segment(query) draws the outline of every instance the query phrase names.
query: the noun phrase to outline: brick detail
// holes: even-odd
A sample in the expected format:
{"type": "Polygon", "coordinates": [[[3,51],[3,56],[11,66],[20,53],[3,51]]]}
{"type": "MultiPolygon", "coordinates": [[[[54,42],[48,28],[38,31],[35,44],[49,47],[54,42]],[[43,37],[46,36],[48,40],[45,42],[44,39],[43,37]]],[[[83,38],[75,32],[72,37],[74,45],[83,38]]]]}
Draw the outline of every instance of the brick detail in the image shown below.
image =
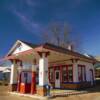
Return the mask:
{"type": "Polygon", "coordinates": [[[47,90],[45,87],[39,86],[37,88],[37,94],[41,96],[46,96],[47,90]]]}
{"type": "Polygon", "coordinates": [[[31,90],[31,94],[35,94],[36,92],[36,72],[32,72],[32,77],[31,90]]]}
{"type": "Polygon", "coordinates": [[[9,87],[9,91],[17,91],[17,84],[10,84],[9,87]]]}
{"type": "Polygon", "coordinates": [[[68,83],[70,84],[61,84],[61,88],[72,89],[81,89],[91,87],[91,83],[89,82],[84,82],[80,83],[76,84],[78,83],[74,84],[76,83],[72,84],[68,83]]]}
{"type": "MultiPolygon", "coordinates": [[[[66,84],[62,83],[61,82],[61,87],[59,88],[66,89],[81,89],[91,87],[91,83],[89,82],[84,82],[80,83],[64,83],[66,84]]],[[[55,88],[55,84],[53,83],[51,83],[53,87],[54,88],[55,88]]]]}

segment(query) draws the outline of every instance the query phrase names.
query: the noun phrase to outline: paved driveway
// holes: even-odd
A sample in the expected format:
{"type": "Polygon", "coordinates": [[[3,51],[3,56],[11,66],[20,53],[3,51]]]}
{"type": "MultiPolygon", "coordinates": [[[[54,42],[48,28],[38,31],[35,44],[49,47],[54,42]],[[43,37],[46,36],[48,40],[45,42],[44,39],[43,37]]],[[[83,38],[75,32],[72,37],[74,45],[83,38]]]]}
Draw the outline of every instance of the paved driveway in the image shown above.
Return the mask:
{"type": "MultiPolygon", "coordinates": [[[[56,97],[51,99],[54,100],[100,100],[100,86],[98,86],[94,88],[88,90],[89,92],[90,93],[78,95],[74,95],[65,97],[56,97]]],[[[36,99],[31,98],[27,97],[24,97],[15,95],[11,95],[7,93],[8,91],[8,87],[2,86],[0,86],[0,100],[38,100],[36,99]]]]}
{"type": "Polygon", "coordinates": [[[0,86],[0,100],[36,100],[36,99],[25,97],[20,96],[12,95],[8,93],[8,87],[6,86],[7,87],[3,86],[0,86]]]}

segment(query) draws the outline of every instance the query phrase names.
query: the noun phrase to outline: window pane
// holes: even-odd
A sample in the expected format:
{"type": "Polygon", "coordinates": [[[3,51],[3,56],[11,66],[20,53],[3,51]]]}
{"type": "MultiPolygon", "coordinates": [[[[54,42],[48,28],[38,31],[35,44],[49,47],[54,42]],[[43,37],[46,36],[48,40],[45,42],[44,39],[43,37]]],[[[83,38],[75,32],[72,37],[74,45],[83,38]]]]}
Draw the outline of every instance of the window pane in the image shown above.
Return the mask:
{"type": "Polygon", "coordinates": [[[73,70],[72,66],[68,66],[68,81],[71,82],[73,81],[73,70]]]}
{"type": "Polygon", "coordinates": [[[82,71],[80,65],[78,68],[78,75],[79,81],[82,81],[82,71]]]}
{"type": "Polygon", "coordinates": [[[78,68],[78,78],[80,82],[87,80],[86,79],[85,66],[81,65],[79,65],[78,68]]]}
{"type": "Polygon", "coordinates": [[[53,68],[50,68],[50,81],[53,81],[54,77],[53,70],[53,68]]]}
{"type": "Polygon", "coordinates": [[[56,79],[59,79],[59,72],[56,72],[56,79]]]}
{"type": "Polygon", "coordinates": [[[62,69],[62,79],[65,83],[67,80],[67,71],[66,66],[63,66],[62,69]]]}

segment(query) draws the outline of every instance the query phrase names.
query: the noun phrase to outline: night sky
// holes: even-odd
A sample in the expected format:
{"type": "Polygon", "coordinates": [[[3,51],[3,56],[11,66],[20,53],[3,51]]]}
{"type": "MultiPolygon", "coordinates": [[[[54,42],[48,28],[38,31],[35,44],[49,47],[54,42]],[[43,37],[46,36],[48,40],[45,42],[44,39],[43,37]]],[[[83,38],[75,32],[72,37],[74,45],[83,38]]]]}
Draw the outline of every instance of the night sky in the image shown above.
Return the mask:
{"type": "Polygon", "coordinates": [[[21,40],[28,41],[34,43],[40,43],[43,32],[49,24],[54,22],[67,23],[73,32],[71,34],[73,38],[81,40],[82,44],[80,43],[82,46],[84,52],[89,54],[96,55],[100,55],[100,0],[0,0],[0,57],[4,56],[9,50],[16,40],[21,40]]]}

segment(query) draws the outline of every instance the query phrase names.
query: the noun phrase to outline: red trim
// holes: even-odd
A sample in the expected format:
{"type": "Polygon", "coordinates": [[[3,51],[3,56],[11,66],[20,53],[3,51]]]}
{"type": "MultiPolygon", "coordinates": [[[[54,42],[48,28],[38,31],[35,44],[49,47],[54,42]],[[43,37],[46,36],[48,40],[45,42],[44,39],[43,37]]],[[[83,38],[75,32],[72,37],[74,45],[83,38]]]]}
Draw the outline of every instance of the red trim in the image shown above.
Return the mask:
{"type": "Polygon", "coordinates": [[[60,82],[62,82],[62,66],[60,66],[60,82]]]}
{"type": "MultiPolygon", "coordinates": [[[[62,82],[69,82],[68,75],[69,73],[68,73],[68,67],[72,67],[72,82],[73,82],[73,65],[72,64],[69,64],[69,65],[62,65],[62,67],[66,67],[66,73],[67,73],[67,77],[66,78],[67,78],[67,81],[64,81],[63,78],[62,78],[62,82]]],[[[63,73],[63,72],[62,73],[63,73]]],[[[62,76],[61,76],[62,77],[62,76]]]]}
{"type": "Polygon", "coordinates": [[[73,65],[71,64],[67,65],[62,65],[49,67],[49,81],[52,82],[50,83],[55,82],[55,71],[58,70],[60,71],[60,82],[69,82],[68,75],[68,67],[72,67],[72,83],[73,81],[73,65]],[[67,68],[66,69],[67,77],[66,76],[67,80],[68,81],[64,81],[62,77],[63,72],[62,71],[63,66],[67,68]],[[51,67],[53,70],[53,77],[51,81],[50,79],[50,71],[51,67]]]}
{"type": "Polygon", "coordinates": [[[48,77],[49,75],[49,80],[50,82],[54,82],[55,78],[54,79],[54,74],[55,70],[54,72],[54,67],[49,67],[49,73],[48,77]],[[50,69],[53,69],[53,76],[52,80],[50,80],[50,69]]]}
{"type": "MultiPolygon", "coordinates": [[[[89,58],[79,53],[72,51],[69,50],[61,47],[50,44],[46,43],[44,44],[43,44],[34,48],[34,51],[38,52],[39,51],[43,51],[44,50],[45,52],[45,49],[51,50],[62,53],[74,56],[79,58],[83,58],[91,62],[92,61],[93,62],[97,62],[95,59],[89,58]]],[[[15,57],[16,56],[11,56],[7,55],[8,56],[1,60],[14,59],[15,57]]],[[[33,51],[33,49],[29,49],[31,50],[27,50],[19,53],[17,54],[24,54],[28,52],[28,53],[33,51]]]]}
{"type": "Polygon", "coordinates": [[[31,90],[31,94],[35,94],[36,92],[36,72],[32,72],[32,77],[31,90]]]}
{"type": "Polygon", "coordinates": [[[9,55],[3,58],[2,60],[7,60],[12,59],[16,59],[16,55],[19,54],[17,55],[22,55],[32,53],[33,49],[30,49],[28,50],[14,54],[15,55],[9,55]]]}

